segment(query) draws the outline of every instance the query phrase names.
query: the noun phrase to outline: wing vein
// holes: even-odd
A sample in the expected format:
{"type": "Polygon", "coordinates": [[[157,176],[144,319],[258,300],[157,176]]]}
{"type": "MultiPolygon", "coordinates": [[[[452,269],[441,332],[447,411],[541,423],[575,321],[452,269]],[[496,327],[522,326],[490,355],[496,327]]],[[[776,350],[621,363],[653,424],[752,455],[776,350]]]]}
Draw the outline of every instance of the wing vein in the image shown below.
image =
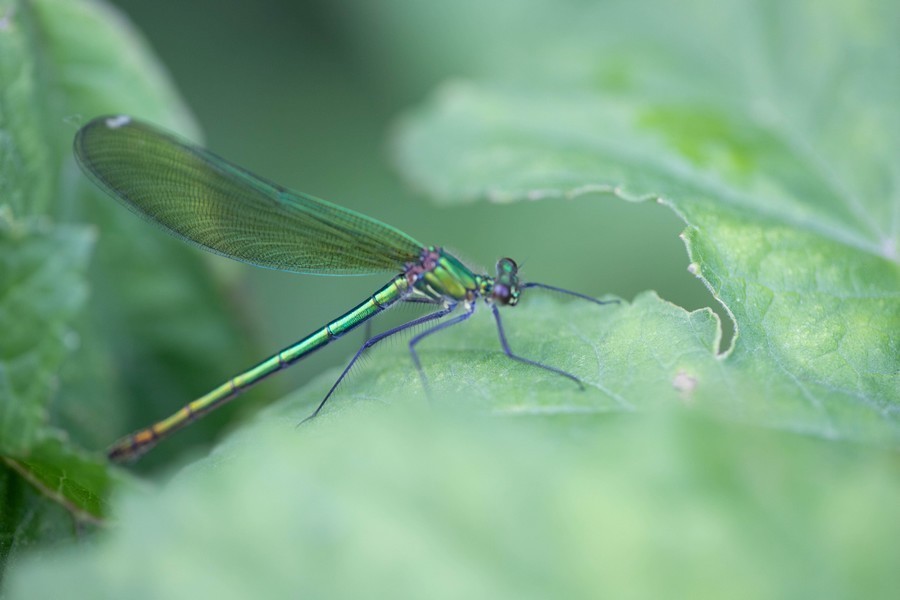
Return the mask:
{"type": "Polygon", "coordinates": [[[100,117],[85,125],[75,137],[75,154],[82,169],[105,191],[132,211],[177,237],[216,253],[262,267],[300,273],[353,275],[403,270],[405,263],[417,261],[423,249],[420,243],[397,229],[356,212],[306,194],[291,191],[255,175],[202,148],[146,123],[120,117],[100,117]]]}

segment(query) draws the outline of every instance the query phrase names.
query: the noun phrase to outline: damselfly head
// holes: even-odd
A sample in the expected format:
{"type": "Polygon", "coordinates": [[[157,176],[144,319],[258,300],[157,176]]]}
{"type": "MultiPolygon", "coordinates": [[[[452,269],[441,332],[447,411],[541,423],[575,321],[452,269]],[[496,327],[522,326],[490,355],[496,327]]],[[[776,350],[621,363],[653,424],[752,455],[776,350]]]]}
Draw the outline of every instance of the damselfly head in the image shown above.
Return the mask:
{"type": "Polygon", "coordinates": [[[496,270],[497,274],[495,278],[491,292],[492,299],[500,304],[514,306],[518,302],[520,291],[518,277],[518,265],[512,258],[501,258],[497,263],[496,270]]]}

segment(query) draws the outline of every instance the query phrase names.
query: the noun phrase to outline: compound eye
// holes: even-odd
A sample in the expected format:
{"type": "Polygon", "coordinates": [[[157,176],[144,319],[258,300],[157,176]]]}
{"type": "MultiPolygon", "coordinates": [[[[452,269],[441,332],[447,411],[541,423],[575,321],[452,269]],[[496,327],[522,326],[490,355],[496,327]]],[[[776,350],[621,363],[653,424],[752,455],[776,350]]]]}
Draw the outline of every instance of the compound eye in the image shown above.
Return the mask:
{"type": "Polygon", "coordinates": [[[513,259],[506,257],[499,260],[497,264],[497,270],[498,274],[513,274],[517,273],[518,267],[517,263],[513,259]]]}
{"type": "Polygon", "coordinates": [[[492,294],[493,299],[497,302],[504,305],[513,305],[517,302],[519,293],[518,278],[517,274],[518,266],[514,260],[510,258],[501,258],[497,263],[497,275],[495,279],[492,294]]]}

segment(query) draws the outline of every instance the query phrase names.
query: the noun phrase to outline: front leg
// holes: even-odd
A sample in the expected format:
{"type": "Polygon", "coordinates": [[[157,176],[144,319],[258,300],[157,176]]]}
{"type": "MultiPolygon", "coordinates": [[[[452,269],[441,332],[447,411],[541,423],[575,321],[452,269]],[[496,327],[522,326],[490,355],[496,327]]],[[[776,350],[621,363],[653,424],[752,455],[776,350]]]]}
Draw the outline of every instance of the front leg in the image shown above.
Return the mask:
{"type": "Polygon", "coordinates": [[[577,376],[557,368],[540,363],[536,361],[519,356],[513,353],[508,343],[496,303],[491,306],[498,330],[501,345],[506,355],[510,358],[517,361],[537,367],[541,368],[567,378],[577,383],[582,390],[584,389],[584,384],[577,376]]]}

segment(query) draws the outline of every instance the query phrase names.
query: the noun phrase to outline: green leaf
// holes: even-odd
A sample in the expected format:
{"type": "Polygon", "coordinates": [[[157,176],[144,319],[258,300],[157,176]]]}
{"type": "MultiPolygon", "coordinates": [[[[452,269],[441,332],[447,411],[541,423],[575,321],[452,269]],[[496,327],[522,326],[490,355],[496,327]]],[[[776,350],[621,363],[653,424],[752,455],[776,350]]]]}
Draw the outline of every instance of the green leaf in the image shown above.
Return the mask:
{"type": "MultiPolygon", "coordinates": [[[[30,485],[46,500],[50,500],[69,512],[74,522],[69,525],[99,524],[108,511],[107,497],[112,486],[112,480],[106,461],[99,457],[75,451],[63,436],[52,437],[48,435],[38,443],[33,444],[23,458],[7,455],[1,459],[8,468],[23,478],[24,482],[30,485]]],[[[33,509],[38,502],[34,501],[28,505],[33,509]]],[[[36,538],[47,542],[48,536],[36,538]]]]}
{"type": "Polygon", "coordinates": [[[179,399],[195,393],[194,368],[222,374],[248,348],[228,343],[236,337],[233,320],[215,277],[198,254],[170,240],[142,236],[146,227],[83,181],[71,156],[71,142],[80,121],[101,113],[122,112],[138,115],[197,137],[193,120],[141,38],[120,15],[101,3],[69,0],[0,0],[0,333],[0,516],[0,571],[26,547],[73,537],[104,516],[112,475],[101,454],[94,452],[134,425],[124,415],[130,395],[122,379],[134,371],[142,374],[127,381],[157,399],[179,399]],[[162,321],[179,328],[180,336],[160,336],[162,321]],[[169,319],[172,305],[184,299],[177,316],[169,319]],[[137,363],[122,363],[136,354],[137,363]]]}
{"type": "MultiPolygon", "coordinates": [[[[720,348],[720,323],[710,310],[687,312],[647,291],[628,303],[601,307],[577,300],[558,302],[532,289],[503,318],[513,351],[583,377],[587,388],[503,356],[489,311],[421,343],[420,355],[433,392],[428,403],[404,343],[380,344],[341,386],[320,419],[296,428],[336,379],[336,371],[274,407],[160,489],[123,490],[116,503],[114,526],[91,543],[18,561],[6,580],[8,597],[157,597],[340,596],[443,597],[894,597],[897,587],[896,450],[830,439],[839,436],[896,444],[896,385],[896,265],[862,213],[799,169],[795,147],[746,107],[757,87],[767,93],[807,83],[839,58],[854,66],[835,90],[860,90],[853,78],[873,71],[854,53],[884,37],[877,30],[896,20],[866,16],[866,5],[834,6],[784,17],[794,4],[736,11],[732,2],[672,4],[603,3],[595,14],[585,5],[543,21],[527,51],[537,65],[558,67],[560,74],[530,74],[527,85],[459,85],[410,121],[401,146],[404,166],[419,184],[439,195],[508,200],[609,190],[629,200],[660,195],[690,224],[685,234],[696,269],[730,308],[740,329],[733,347],[720,348]],[[787,73],[766,83],[734,67],[734,56],[756,69],[770,62],[787,73]],[[851,44],[841,36],[862,22],[872,29],[851,44]],[[783,47],[756,36],[761,26],[775,30],[783,47]],[[823,340],[840,339],[839,351],[818,353],[823,340]],[[747,426],[744,420],[817,436],[747,426]],[[879,325],[847,332],[871,315],[879,325]],[[841,338],[834,337],[837,318],[847,325],[841,338]],[[856,367],[856,394],[846,381],[856,367]]],[[[870,187],[891,181],[860,149],[893,149],[891,110],[870,135],[842,140],[841,128],[820,131],[833,142],[820,148],[870,187]]],[[[180,340],[175,329],[157,335],[179,340],[172,363],[204,359],[215,339],[180,340]]],[[[893,197],[891,188],[858,187],[881,227],[897,213],[871,199],[893,197]]],[[[810,104],[788,94],[787,113],[802,131],[818,129],[810,104]]],[[[136,344],[144,347],[163,317],[146,311],[136,344]]],[[[24,497],[22,480],[0,476],[0,492],[24,497]]],[[[134,295],[159,293],[160,283],[141,274],[134,295]]],[[[869,101],[880,105],[890,81],[868,87],[869,101]]],[[[115,325],[120,299],[111,298],[101,315],[115,325]]],[[[157,397],[165,393],[150,376],[140,384],[157,397]]],[[[178,327],[202,331],[188,310],[178,327]]],[[[144,230],[124,239],[137,245],[147,238],[144,230]]],[[[36,477],[54,475],[44,464],[35,464],[36,477]]],[[[32,524],[22,517],[11,538],[32,524]]],[[[547,228],[550,242],[564,234],[547,228]]]]}
{"type": "MultiPolygon", "coordinates": [[[[95,189],[78,171],[71,156],[71,142],[79,124],[101,113],[126,113],[145,118],[198,139],[197,129],[162,67],[150,53],[140,34],[117,12],[104,3],[42,0],[33,3],[7,2],[4,7],[6,34],[0,38],[2,58],[9,59],[9,79],[17,81],[0,107],[10,118],[8,134],[17,159],[0,185],[8,184],[15,194],[29,193],[30,208],[39,207],[61,220],[97,225],[99,236],[90,275],[92,294],[89,311],[74,324],[81,343],[76,359],[63,365],[56,417],[79,443],[98,449],[125,432],[175,407],[177,402],[205,391],[195,378],[197,372],[208,373],[213,380],[230,375],[229,366],[251,361],[252,346],[232,343],[241,336],[221,284],[225,270],[212,274],[205,256],[153,231],[95,189]],[[28,180],[20,179],[19,164],[27,164],[40,174],[28,180]],[[24,153],[42,151],[43,163],[24,153]]],[[[197,429],[201,438],[222,423],[214,419],[197,429]]],[[[14,215],[20,215],[20,206],[13,206],[14,215]]]]}
{"type": "Polygon", "coordinates": [[[0,328],[3,334],[0,344],[0,487],[3,499],[0,522],[0,563],[5,563],[9,553],[18,551],[39,540],[45,542],[71,537],[75,523],[94,523],[102,516],[106,508],[102,499],[111,485],[107,469],[98,456],[91,456],[72,447],[64,433],[49,424],[48,406],[59,384],[58,373],[62,363],[79,343],[70,325],[86,299],[85,271],[94,236],[87,228],[71,226],[51,226],[48,222],[32,221],[28,224],[12,220],[8,215],[0,215],[0,328]]]}
{"type": "MultiPolygon", "coordinates": [[[[730,2],[717,7],[716,20],[701,19],[699,4],[659,10],[625,45],[633,51],[601,52],[605,33],[637,20],[640,10],[624,7],[581,18],[594,36],[579,38],[581,57],[598,71],[642,65],[641,79],[615,85],[590,79],[568,82],[562,89],[460,83],[448,84],[433,101],[406,119],[397,138],[397,157],[402,170],[416,184],[444,202],[486,199],[497,202],[594,194],[635,201],[657,199],[683,218],[691,272],[701,278],[734,319],[736,335],[711,374],[691,380],[697,406],[711,405],[737,418],[822,436],[898,444],[900,410],[900,270],[897,253],[900,224],[900,197],[893,160],[900,152],[900,120],[894,107],[900,95],[900,81],[881,74],[896,74],[898,19],[880,19],[879,10],[897,11],[877,2],[855,4],[851,15],[836,5],[826,12],[817,4],[778,8],[765,14],[744,3],[730,2]],[[712,49],[727,38],[731,66],[724,68],[720,52],[697,53],[697,44],[712,49]],[[760,52],[758,35],[772,56],[791,56],[790,60],[738,60],[760,52]],[[779,29],[795,22],[817,23],[782,39],[779,29]],[[824,48],[837,60],[825,62],[817,52],[824,48]],[[759,28],[746,33],[742,27],[748,20],[759,28]]],[[[658,400],[611,376],[605,388],[639,407],[658,400]]],[[[679,374],[673,365],[645,363],[639,379],[675,379],[679,374]]],[[[685,323],[681,338],[692,331],[685,323]]]]}
{"type": "Polygon", "coordinates": [[[159,404],[173,398],[189,397],[200,392],[192,378],[197,370],[227,376],[220,361],[240,360],[241,353],[230,349],[229,341],[238,336],[215,277],[209,271],[204,257],[174,241],[147,231],[146,225],[98,191],[76,168],[70,149],[77,127],[99,114],[131,114],[199,139],[198,129],[163,67],[151,53],[141,34],[119,13],[104,3],[42,0],[16,19],[34,30],[32,41],[43,59],[35,79],[60,100],[51,113],[71,125],[59,129],[55,154],[62,169],[54,213],[62,219],[91,223],[100,229],[91,275],[92,299],[90,310],[77,326],[83,343],[79,359],[63,371],[65,401],[60,403],[59,417],[69,432],[85,445],[99,449],[129,429],[136,427],[165,411],[159,404]]]}
{"type": "Polygon", "coordinates": [[[604,306],[532,296],[505,315],[511,345],[523,355],[569,369],[586,380],[587,390],[501,355],[490,313],[481,310],[468,322],[421,343],[421,359],[434,390],[428,403],[404,345],[382,345],[339,389],[320,418],[296,427],[334,382],[339,371],[326,372],[310,386],[262,412],[256,423],[238,429],[209,456],[184,469],[162,489],[126,491],[117,501],[116,526],[89,548],[63,550],[20,563],[8,580],[8,597],[118,597],[139,588],[149,597],[362,596],[389,592],[396,597],[514,597],[817,597],[888,596],[897,583],[895,538],[900,534],[890,500],[898,494],[895,452],[709,420],[691,409],[704,381],[718,372],[716,315],[706,309],[689,314],[647,292],[630,305],[604,306]],[[665,406],[679,385],[676,405],[647,414],[630,413],[603,388],[612,376],[665,406]],[[682,374],[678,380],[642,379],[647,363],[671,366],[682,374]]]}
{"type": "MultiPolygon", "coordinates": [[[[28,8],[12,12],[12,24],[29,29],[29,41],[39,47],[39,54],[31,50],[31,57],[40,56],[37,84],[51,88],[60,99],[60,105],[51,107],[72,122],[70,127],[59,132],[61,139],[70,146],[77,127],[98,115],[124,113],[166,126],[194,139],[200,138],[199,130],[188,108],[177,92],[167,72],[150,50],[143,36],[123,15],[108,4],[94,1],[38,0],[28,8]]],[[[68,152],[63,158],[69,163],[68,152]]]]}
{"type": "MultiPolygon", "coordinates": [[[[8,597],[115,598],[137,594],[149,598],[352,597],[389,595],[394,598],[525,597],[717,597],[744,598],[889,597],[896,584],[898,524],[890,498],[898,494],[894,453],[691,418],[685,412],[602,420],[579,419],[579,428],[546,428],[528,420],[484,419],[431,411],[424,416],[378,404],[296,428],[281,406],[176,477],[164,490],[129,494],[120,499],[116,528],[90,547],[69,549],[21,564],[8,580],[8,597]]],[[[396,394],[396,385],[378,385],[367,369],[357,389],[396,394]]],[[[327,388],[336,373],[330,373],[295,402],[294,409],[327,388]]]]}
{"type": "Polygon", "coordinates": [[[78,226],[57,226],[42,216],[53,202],[56,169],[46,111],[47,100],[34,76],[37,69],[35,57],[30,53],[28,23],[19,19],[23,5],[0,4],[0,192],[0,366],[0,486],[3,498],[0,515],[0,570],[5,566],[7,558],[37,540],[49,541],[71,537],[74,522],[94,521],[101,513],[100,494],[108,485],[108,476],[94,458],[74,450],[61,431],[49,425],[48,407],[59,386],[58,373],[65,359],[77,346],[78,339],[71,327],[87,296],[85,271],[95,235],[89,229],[78,226]]]}
{"type": "Polygon", "coordinates": [[[0,328],[4,333],[0,353],[0,398],[0,454],[23,454],[39,439],[48,419],[47,405],[56,385],[59,368],[75,341],[70,328],[71,321],[84,304],[87,292],[84,276],[93,237],[87,229],[69,227],[53,227],[37,224],[30,226],[7,220],[0,220],[0,254],[3,258],[0,273],[0,289],[5,290],[0,300],[0,328]]]}

